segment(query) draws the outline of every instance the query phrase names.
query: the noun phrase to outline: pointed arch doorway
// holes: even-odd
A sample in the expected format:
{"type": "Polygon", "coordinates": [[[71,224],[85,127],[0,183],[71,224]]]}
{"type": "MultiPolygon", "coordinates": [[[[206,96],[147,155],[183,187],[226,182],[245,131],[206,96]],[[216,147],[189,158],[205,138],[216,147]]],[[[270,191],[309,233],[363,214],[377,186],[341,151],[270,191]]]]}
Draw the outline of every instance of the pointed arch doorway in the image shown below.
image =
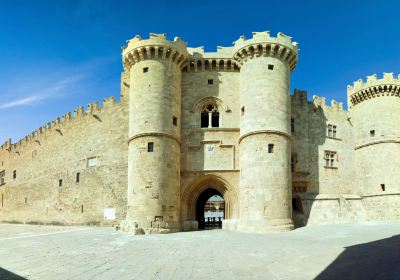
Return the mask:
{"type": "Polygon", "coordinates": [[[185,231],[214,228],[233,229],[236,224],[236,220],[238,217],[238,200],[236,190],[229,184],[227,180],[220,176],[208,174],[199,177],[193,180],[193,182],[187,186],[182,196],[182,212],[183,230],[185,231]]]}

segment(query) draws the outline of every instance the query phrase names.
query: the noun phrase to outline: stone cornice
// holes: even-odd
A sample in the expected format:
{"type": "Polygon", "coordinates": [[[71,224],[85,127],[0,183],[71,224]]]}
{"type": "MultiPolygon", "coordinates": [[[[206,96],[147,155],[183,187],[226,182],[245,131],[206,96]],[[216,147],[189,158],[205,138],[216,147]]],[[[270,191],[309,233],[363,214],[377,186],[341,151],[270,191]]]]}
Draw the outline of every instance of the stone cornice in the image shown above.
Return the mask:
{"type": "Polygon", "coordinates": [[[354,150],[357,150],[368,146],[380,144],[387,143],[396,143],[400,144],[400,139],[383,139],[379,140],[367,143],[354,147],[354,150]]]}
{"type": "Polygon", "coordinates": [[[128,145],[132,140],[143,137],[160,137],[158,136],[166,137],[170,138],[174,140],[180,145],[181,143],[180,139],[177,137],[173,135],[168,133],[158,132],[149,132],[147,133],[136,134],[136,135],[130,137],[128,141],[128,145]]]}
{"type": "Polygon", "coordinates": [[[255,135],[258,134],[273,134],[281,136],[289,140],[291,140],[291,135],[284,132],[273,130],[257,130],[259,131],[254,131],[247,133],[243,135],[239,138],[239,145],[243,139],[249,136],[255,135]]]}

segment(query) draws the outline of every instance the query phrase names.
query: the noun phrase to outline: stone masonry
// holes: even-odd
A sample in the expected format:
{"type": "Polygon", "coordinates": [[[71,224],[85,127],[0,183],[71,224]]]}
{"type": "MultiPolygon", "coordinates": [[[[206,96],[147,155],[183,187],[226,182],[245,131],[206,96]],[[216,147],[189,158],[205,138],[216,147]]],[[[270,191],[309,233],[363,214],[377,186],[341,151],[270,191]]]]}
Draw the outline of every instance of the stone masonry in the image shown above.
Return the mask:
{"type": "Polygon", "coordinates": [[[147,40],[135,35],[123,49],[122,59],[124,70],[121,76],[121,98],[117,101],[113,97],[89,104],[87,111],[82,107],[49,123],[14,144],[9,138],[0,148],[0,222],[76,225],[111,225],[136,234],[197,230],[205,196],[220,194],[225,200],[223,229],[260,233],[291,230],[296,226],[315,224],[376,220],[400,220],[400,178],[396,169],[400,154],[400,79],[387,72],[381,78],[369,75],[366,82],[359,80],[347,88],[348,111],[344,110],[342,103],[334,101],[328,106],[323,97],[313,96],[310,102],[305,90],[296,90],[290,96],[290,76],[298,62],[298,47],[289,37],[279,32],[275,38],[267,32],[254,32],[250,40],[242,36],[229,47],[218,47],[216,52],[205,52],[203,47],[191,48],[177,36],[172,42],[163,34],[151,34],[147,40]]]}

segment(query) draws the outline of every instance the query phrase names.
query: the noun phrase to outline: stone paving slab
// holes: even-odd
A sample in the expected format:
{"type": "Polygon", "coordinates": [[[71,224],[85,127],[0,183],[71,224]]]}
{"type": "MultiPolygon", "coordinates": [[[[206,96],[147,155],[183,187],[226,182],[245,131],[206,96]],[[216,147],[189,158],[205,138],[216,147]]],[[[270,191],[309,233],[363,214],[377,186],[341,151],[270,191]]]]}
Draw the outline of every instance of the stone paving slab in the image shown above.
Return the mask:
{"type": "Polygon", "coordinates": [[[0,224],[0,279],[155,279],[400,279],[400,223],[364,223],[305,227],[290,232],[271,234],[250,234],[219,230],[187,232],[165,235],[134,236],[108,228],[40,226],[8,224],[0,224]]]}

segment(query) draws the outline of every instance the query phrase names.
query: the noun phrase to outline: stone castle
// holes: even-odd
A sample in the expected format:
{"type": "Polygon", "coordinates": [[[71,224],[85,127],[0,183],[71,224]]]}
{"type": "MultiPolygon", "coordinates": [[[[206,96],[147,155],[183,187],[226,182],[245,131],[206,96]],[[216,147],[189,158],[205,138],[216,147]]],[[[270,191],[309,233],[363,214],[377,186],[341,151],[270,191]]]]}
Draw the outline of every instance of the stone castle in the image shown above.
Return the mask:
{"type": "Polygon", "coordinates": [[[242,36],[229,47],[218,47],[216,52],[204,52],[203,47],[190,48],[179,37],[170,42],[164,34],[151,34],[147,40],[135,35],[123,49],[122,58],[124,70],[121,76],[121,97],[117,102],[113,97],[104,99],[101,106],[95,102],[56,119],[16,143],[7,140],[0,148],[0,221],[21,223],[113,225],[135,233],[159,233],[198,229],[204,214],[204,207],[211,196],[220,195],[224,200],[223,228],[248,232],[286,231],[303,225],[359,221],[400,220],[400,176],[397,170],[400,154],[400,79],[394,78],[392,73],[384,73],[383,78],[372,75],[365,82],[359,80],[347,88],[348,112],[339,101],[326,106],[325,98],[314,96],[309,102],[306,91],[296,90],[290,96],[290,76],[298,61],[298,45],[281,32],[275,38],[267,32],[254,32],[251,40],[242,36]]]}

